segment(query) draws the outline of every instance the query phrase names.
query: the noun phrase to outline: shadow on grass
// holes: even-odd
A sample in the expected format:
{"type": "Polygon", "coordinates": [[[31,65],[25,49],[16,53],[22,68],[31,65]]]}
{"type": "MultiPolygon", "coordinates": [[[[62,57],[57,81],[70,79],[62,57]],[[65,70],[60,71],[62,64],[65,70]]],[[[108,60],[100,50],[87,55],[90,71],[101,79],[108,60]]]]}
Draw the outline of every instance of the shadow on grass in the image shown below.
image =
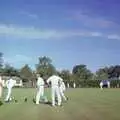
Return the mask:
{"type": "MultiPolygon", "coordinates": [[[[45,104],[51,106],[52,106],[52,102],[49,101],[45,102],[40,101],[39,103],[41,104],[45,104]]],[[[33,98],[33,103],[36,104],[35,98],[34,100],[33,98]]]]}
{"type": "Polygon", "coordinates": [[[0,106],[4,105],[3,104],[2,100],[1,102],[0,100],[0,106]]]}

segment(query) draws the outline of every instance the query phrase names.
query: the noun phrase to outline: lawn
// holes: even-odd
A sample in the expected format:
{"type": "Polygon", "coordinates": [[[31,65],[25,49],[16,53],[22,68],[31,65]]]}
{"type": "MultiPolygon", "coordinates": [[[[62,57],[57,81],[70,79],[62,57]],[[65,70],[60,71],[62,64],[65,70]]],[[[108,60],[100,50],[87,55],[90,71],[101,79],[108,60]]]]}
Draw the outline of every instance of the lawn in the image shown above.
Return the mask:
{"type": "MultiPolygon", "coordinates": [[[[69,96],[69,99],[67,103],[63,103],[63,106],[61,107],[53,107],[44,104],[36,105],[32,102],[33,97],[35,93],[35,89],[19,89],[17,88],[13,90],[13,96],[15,96],[18,101],[18,103],[10,102],[12,103],[4,103],[4,105],[0,106],[0,120],[120,120],[120,89],[105,89],[102,91],[99,89],[95,89],[89,88],[85,89],[79,88],[81,89],[69,89],[66,91],[66,95],[69,96]],[[26,97],[27,95],[28,101],[26,104],[24,101],[24,97],[26,97]]],[[[46,89],[45,92],[49,99],[50,101],[50,93],[49,89],[46,89]]]]}

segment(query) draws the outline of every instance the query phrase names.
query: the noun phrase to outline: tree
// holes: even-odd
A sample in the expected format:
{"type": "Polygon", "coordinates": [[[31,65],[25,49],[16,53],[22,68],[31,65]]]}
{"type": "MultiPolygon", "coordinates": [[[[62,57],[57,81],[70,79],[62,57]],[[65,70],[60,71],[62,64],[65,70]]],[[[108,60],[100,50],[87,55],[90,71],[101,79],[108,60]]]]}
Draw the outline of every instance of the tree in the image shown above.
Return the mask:
{"type": "Polygon", "coordinates": [[[23,82],[31,82],[33,79],[33,73],[30,67],[26,64],[25,66],[21,68],[20,73],[20,77],[22,78],[23,82]]]}
{"type": "Polygon", "coordinates": [[[3,66],[3,54],[4,53],[0,52],[0,68],[4,67],[3,66]]]}
{"type": "Polygon", "coordinates": [[[78,79],[85,80],[91,79],[93,74],[92,74],[90,70],[87,69],[86,65],[81,64],[83,65],[78,65],[74,66],[72,71],[73,75],[77,77],[78,79]]]}
{"type": "Polygon", "coordinates": [[[6,62],[5,66],[2,71],[2,74],[6,76],[18,76],[19,78],[19,71],[18,70],[7,63],[6,62]]]}
{"type": "Polygon", "coordinates": [[[115,72],[114,70],[115,76],[117,79],[120,77],[120,65],[116,65],[115,68],[115,72]]]}
{"type": "Polygon", "coordinates": [[[3,54],[4,53],[0,52],[0,72],[1,74],[3,70],[2,66],[3,68],[3,54]]]}
{"type": "Polygon", "coordinates": [[[56,72],[56,70],[54,66],[52,65],[52,61],[49,57],[43,56],[45,57],[39,57],[39,62],[36,66],[36,69],[37,73],[42,74],[43,74],[44,77],[47,78],[56,72]]]}
{"type": "Polygon", "coordinates": [[[102,80],[110,78],[109,77],[108,72],[109,68],[105,67],[106,68],[101,68],[96,71],[96,79],[98,80],[102,80]]]}
{"type": "Polygon", "coordinates": [[[64,82],[67,83],[67,82],[70,83],[72,76],[72,75],[69,70],[62,70],[59,75],[63,78],[64,82]]]}
{"type": "Polygon", "coordinates": [[[82,65],[84,64],[80,65],[75,65],[73,68],[72,73],[74,74],[78,74],[79,72],[80,71],[86,69],[86,65],[82,65]]]}
{"type": "Polygon", "coordinates": [[[39,57],[39,65],[46,66],[50,64],[52,64],[52,60],[48,57],[44,56],[43,57],[39,57]]]}
{"type": "Polygon", "coordinates": [[[118,79],[119,79],[120,75],[120,65],[116,65],[114,66],[110,66],[108,72],[109,78],[115,79],[113,78],[118,79]]]}
{"type": "Polygon", "coordinates": [[[83,86],[87,85],[88,81],[91,80],[92,80],[93,75],[91,71],[88,69],[87,69],[86,65],[80,64],[82,65],[77,65],[73,67],[72,74],[73,74],[72,77],[73,81],[77,84],[78,87],[79,85],[83,86]]]}

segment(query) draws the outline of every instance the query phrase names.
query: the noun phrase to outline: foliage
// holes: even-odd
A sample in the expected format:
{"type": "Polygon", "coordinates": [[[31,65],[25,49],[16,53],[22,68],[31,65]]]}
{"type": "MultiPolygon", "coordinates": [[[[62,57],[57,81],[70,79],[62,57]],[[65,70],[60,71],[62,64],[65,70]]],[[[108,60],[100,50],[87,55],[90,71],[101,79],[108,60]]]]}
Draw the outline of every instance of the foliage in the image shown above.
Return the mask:
{"type": "Polygon", "coordinates": [[[39,57],[39,62],[36,66],[36,72],[43,75],[45,79],[46,78],[47,78],[52,75],[56,72],[56,70],[52,63],[52,61],[49,57],[43,56],[45,57],[39,57]]]}
{"type": "Polygon", "coordinates": [[[32,81],[33,77],[33,74],[31,68],[26,64],[25,66],[21,68],[20,73],[20,77],[24,80],[22,81],[27,82],[32,81]]]}

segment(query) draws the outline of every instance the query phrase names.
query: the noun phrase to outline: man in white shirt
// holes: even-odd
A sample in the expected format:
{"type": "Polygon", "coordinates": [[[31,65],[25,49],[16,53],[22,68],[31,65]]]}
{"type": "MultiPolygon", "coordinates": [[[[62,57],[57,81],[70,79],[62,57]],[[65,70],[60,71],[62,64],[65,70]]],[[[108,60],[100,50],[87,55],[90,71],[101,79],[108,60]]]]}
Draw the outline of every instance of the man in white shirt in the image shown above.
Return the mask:
{"type": "Polygon", "coordinates": [[[41,77],[38,73],[37,76],[38,77],[37,80],[37,89],[36,100],[36,104],[39,104],[40,98],[44,96],[44,81],[42,77],[42,74],[41,77]]]}
{"type": "Polygon", "coordinates": [[[2,77],[0,75],[0,99],[2,96],[3,84],[2,77]]]}
{"type": "Polygon", "coordinates": [[[67,99],[64,94],[64,92],[66,89],[64,82],[62,80],[62,82],[59,88],[60,89],[60,93],[61,97],[65,100],[63,101],[67,101],[67,99]]]}
{"type": "MultiPolygon", "coordinates": [[[[3,88],[3,81],[1,75],[0,78],[0,100],[2,96],[2,94],[3,90],[2,92],[3,88]]],[[[0,106],[4,104],[2,103],[4,102],[0,101],[0,106]]]]}
{"type": "Polygon", "coordinates": [[[62,78],[56,75],[52,75],[52,76],[48,78],[47,83],[50,83],[51,81],[51,92],[52,102],[52,106],[55,106],[55,98],[57,95],[58,104],[57,102],[58,106],[61,106],[61,98],[59,86],[60,86],[63,80],[62,79],[62,78]]]}
{"type": "Polygon", "coordinates": [[[74,81],[73,86],[73,88],[76,88],[76,85],[74,81]]]}
{"type": "Polygon", "coordinates": [[[6,85],[8,90],[7,95],[5,101],[8,102],[9,101],[11,97],[12,89],[15,85],[16,83],[16,81],[11,78],[10,79],[6,81],[6,85]]]}
{"type": "Polygon", "coordinates": [[[67,83],[67,88],[69,88],[69,83],[67,83]]]}

